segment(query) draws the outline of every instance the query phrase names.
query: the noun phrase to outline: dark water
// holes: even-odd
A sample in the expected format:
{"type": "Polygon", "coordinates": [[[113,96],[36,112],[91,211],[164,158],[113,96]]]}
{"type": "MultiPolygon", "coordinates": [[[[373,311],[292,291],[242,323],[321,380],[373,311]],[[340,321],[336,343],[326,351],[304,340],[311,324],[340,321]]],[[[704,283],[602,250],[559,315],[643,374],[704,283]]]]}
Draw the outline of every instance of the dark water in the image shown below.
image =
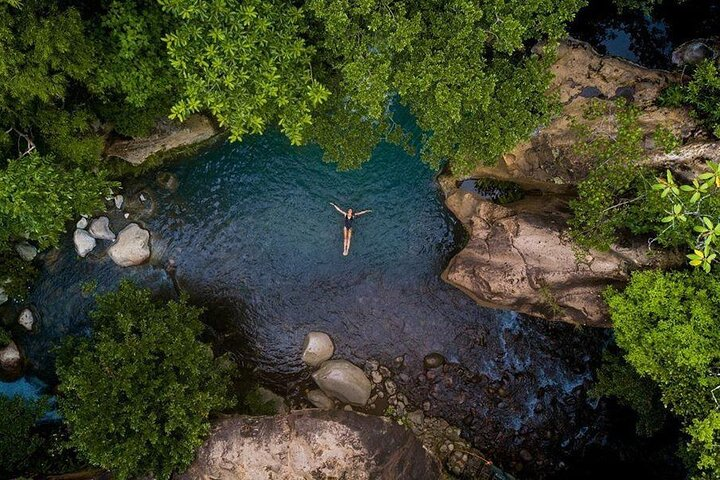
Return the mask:
{"type": "MultiPolygon", "coordinates": [[[[431,412],[462,426],[467,437],[500,464],[527,472],[550,472],[585,445],[601,441],[597,419],[603,415],[586,401],[584,391],[606,335],[601,331],[584,330],[479,307],[438,277],[463,236],[463,230],[444,207],[431,170],[396,147],[381,144],[371,162],[358,171],[340,173],[331,165],[322,163],[317,149],[290,147],[282,136],[271,134],[239,144],[221,144],[170,169],[180,178],[177,192],[159,189],[149,177],[126,191],[133,220],[145,223],[152,233],[154,257],[150,265],[125,269],[117,268],[99,247],[89,259],[78,259],[68,243],[49,263],[31,299],[40,315],[40,332],[21,339],[38,374],[52,382],[52,348],[66,335],[87,333],[91,297],[82,294],[82,283],[95,279],[101,292],[114,287],[121,277],[131,277],[169,297],[173,295],[173,282],[165,267],[174,262],[176,282],[199,304],[208,307],[206,322],[213,327],[219,348],[232,352],[238,363],[253,369],[261,382],[282,393],[298,399],[308,385],[309,371],[299,362],[303,336],[312,329],[328,332],[336,343],[336,356],[360,363],[372,357],[390,366],[395,357],[404,356],[404,366],[394,369],[399,387],[418,408],[426,399],[432,403],[431,412]],[[342,257],[342,217],[328,204],[331,200],[344,207],[372,208],[374,212],[357,219],[350,257],[342,257]],[[437,375],[424,376],[422,357],[431,352],[440,352],[452,363],[437,375]],[[155,206],[154,214],[135,208],[138,188],[150,195],[155,206]],[[531,462],[519,460],[523,448],[534,453],[531,462]]],[[[122,225],[122,216],[114,215],[112,225],[116,232],[122,225]]]]}
{"type": "Polygon", "coordinates": [[[600,52],[621,57],[651,68],[662,68],[667,69],[672,67],[670,59],[672,50],[681,44],[690,40],[720,35],[720,0],[667,0],[655,8],[648,14],[638,11],[619,12],[613,1],[607,0],[592,0],[589,5],[581,10],[570,27],[570,35],[590,43],[600,52]]]}

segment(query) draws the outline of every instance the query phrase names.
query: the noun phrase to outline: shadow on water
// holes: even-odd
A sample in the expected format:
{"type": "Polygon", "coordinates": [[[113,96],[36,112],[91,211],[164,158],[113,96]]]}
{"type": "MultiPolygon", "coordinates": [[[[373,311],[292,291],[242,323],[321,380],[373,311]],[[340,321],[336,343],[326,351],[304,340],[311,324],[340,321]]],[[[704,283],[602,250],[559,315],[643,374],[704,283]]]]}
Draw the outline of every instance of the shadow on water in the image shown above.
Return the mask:
{"type": "Polygon", "coordinates": [[[716,0],[666,0],[654,9],[650,15],[646,15],[639,11],[631,11],[619,12],[614,2],[607,0],[594,0],[581,10],[570,27],[570,34],[593,45],[601,53],[621,57],[648,67],[668,69],[672,67],[670,57],[673,49],[681,44],[690,40],[720,35],[720,1],[716,0]]]}

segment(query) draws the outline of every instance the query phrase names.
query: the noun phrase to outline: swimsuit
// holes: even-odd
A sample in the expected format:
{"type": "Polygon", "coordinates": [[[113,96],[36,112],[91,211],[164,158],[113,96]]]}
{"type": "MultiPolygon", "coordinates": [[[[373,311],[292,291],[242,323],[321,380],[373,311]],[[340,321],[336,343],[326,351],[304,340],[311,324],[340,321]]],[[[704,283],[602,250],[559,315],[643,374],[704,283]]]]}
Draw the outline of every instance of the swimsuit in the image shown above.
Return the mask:
{"type": "Polygon", "coordinates": [[[354,216],[350,216],[350,217],[346,215],[344,218],[345,218],[344,224],[345,228],[350,229],[352,229],[352,221],[353,223],[354,216]]]}

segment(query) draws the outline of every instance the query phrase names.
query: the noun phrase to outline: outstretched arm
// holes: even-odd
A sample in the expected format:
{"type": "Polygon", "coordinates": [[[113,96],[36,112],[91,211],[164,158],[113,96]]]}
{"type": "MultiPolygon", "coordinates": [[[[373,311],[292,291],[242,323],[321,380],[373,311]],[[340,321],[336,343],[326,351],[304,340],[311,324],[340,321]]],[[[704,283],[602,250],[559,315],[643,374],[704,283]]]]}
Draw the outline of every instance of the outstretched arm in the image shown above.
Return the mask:
{"type": "Polygon", "coordinates": [[[333,202],[329,202],[337,211],[346,216],[347,214],[346,212],[341,209],[335,204],[333,202]]]}
{"type": "Polygon", "coordinates": [[[364,210],[356,213],[353,215],[357,216],[362,215],[367,213],[371,213],[373,211],[370,209],[366,210],[364,210]]]}

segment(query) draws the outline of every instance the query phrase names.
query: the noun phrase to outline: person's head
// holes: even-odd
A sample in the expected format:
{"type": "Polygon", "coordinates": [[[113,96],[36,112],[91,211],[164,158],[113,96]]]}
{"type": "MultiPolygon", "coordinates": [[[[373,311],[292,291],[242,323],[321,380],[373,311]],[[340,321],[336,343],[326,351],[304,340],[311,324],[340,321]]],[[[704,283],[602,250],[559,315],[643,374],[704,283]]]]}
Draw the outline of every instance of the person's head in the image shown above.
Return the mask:
{"type": "Polygon", "coordinates": [[[352,208],[350,208],[347,210],[348,216],[352,216],[353,215],[353,211],[352,208]]]}

